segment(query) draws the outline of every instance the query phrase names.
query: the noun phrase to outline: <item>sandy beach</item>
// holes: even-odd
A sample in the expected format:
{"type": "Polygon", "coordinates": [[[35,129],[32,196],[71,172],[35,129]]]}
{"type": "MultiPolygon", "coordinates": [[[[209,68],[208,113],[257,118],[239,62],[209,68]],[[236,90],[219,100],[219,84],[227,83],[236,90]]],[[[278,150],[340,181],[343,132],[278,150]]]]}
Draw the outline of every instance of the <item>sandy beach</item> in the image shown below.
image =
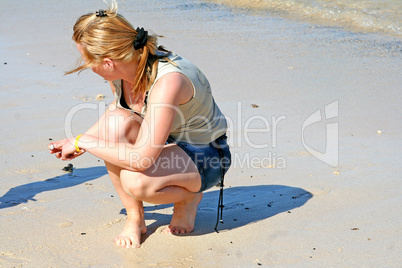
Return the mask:
{"type": "Polygon", "coordinates": [[[0,123],[0,267],[251,267],[262,266],[285,267],[400,267],[402,262],[402,197],[401,166],[402,152],[401,63],[402,37],[376,33],[359,33],[336,27],[325,26],[199,1],[119,1],[120,12],[136,27],[143,27],[160,35],[159,43],[195,63],[208,77],[216,100],[229,122],[228,136],[234,162],[225,179],[223,222],[214,232],[219,192],[218,188],[207,190],[199,206],[194,233],[178,236],[161,234],[161,230],[169,224],[174,206],[146,204],[145,217],[148,229],[140,249],[122,249],[115,246],[112,239],[123,229],[126,213],[101,160],[89,154],[70,162],[63,162],[50,155],[47,148],[49,142],[80,134],[91,127],[107,104],[114,98],[105,80],[89,71],[64,77],[64,72],[75,66],[79,56],[71,39],[73,24],[80,15],[106,7],[102,1],[69,1],[65,3],[45,0],[33,1],[22,0],[2,2],[0,32],[0,123]],[[61,170],[71,162],[75,170],[71,173],[61,170]],[[95,100],[98,94],[104,95],[105,99],[95,100]]]}

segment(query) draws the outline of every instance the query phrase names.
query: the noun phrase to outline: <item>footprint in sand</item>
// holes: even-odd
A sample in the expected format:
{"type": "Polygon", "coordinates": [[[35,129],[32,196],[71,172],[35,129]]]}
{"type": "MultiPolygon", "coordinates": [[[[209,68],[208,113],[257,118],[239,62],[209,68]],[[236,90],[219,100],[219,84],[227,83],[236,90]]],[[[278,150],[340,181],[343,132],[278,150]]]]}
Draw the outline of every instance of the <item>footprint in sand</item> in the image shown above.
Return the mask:
{"type": "Polygon", "coordinates": [[[63,222],[59,224],[58,225],[59,228],[64,228],[72,226],[74,224],[72,222],[66,221],[68,222],[63,222]]]}

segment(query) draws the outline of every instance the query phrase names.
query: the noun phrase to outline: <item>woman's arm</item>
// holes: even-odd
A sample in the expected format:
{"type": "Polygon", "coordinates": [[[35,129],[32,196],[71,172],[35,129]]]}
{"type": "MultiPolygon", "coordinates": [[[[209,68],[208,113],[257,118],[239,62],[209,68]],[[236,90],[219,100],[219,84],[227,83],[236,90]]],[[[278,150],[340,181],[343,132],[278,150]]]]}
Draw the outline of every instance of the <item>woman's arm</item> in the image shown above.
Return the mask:
{"type": "MultiPolygon", "coordinates": [[[[172,73],[166,75],[159,79],[152,91],[152,96],[149,96],[149,101],[147,111],[143,121],[135,144],[114,144],[110,142],[104,142],[98,137],[86,134],[81,137],[78,143],[78,147],[85,150],[98,157],[106,161],[126,169],[140,171],[145,170],[154,164],[164,146],[173,124],[177,109],[179,104],[187,101],[188,95],[192,96],[193,90],[192,85],[188,79],[183,75],[179,73],[172,73]],[[97,144],[104,144],[105,146],[101,148],[97,144]]],[[[74,153],[75,146],[71,146],[62,149],[63,154],[62,159],[68,160],[68,155],[74,153]]],[[[69,143],[75,145],[72,139],[69,143]]]]}

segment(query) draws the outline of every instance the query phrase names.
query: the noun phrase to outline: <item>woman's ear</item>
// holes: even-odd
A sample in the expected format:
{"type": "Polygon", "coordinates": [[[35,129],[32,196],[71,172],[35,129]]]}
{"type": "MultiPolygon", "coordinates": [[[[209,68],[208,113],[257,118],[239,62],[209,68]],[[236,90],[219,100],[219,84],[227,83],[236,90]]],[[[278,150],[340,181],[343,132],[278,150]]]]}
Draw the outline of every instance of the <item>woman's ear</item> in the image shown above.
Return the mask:
{"type": "Polygon", "coordinates": [[[114,60],[112,60],[109,58],[104,58],[103,61],[104,69],[111,71],[114,71],[115,67],[115,65],[113,61],[114,60]]]}

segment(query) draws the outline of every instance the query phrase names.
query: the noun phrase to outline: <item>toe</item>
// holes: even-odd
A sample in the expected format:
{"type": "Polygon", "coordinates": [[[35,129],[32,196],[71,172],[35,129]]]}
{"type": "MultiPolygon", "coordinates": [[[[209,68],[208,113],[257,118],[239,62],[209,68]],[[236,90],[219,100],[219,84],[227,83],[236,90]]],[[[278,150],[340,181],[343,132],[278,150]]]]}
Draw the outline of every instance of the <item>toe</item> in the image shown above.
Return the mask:
{"type": "Polygon", "coordinates": [[[127,237],[124,239],[125,243],[125,248],[130,248],[131,246],[131,242],[130,238],[127,237]]]}
{"type": "Polygon", "coordinates": [[[135,237],[130,237],[131,241],[131,248],[139,248],[140,246],[140,242],[136,241],[135,237]]]}
{"type": "Polygon", "coordinates": [[[180,227],[174,227],[174,234],[177,234],[175,235],[179,234],[183,234],[183,231],[184,229],[180,227]]]}
{"type": "Polygon", "coordinates": [[[167,226],[167,227],[163,229],[162,233],[167,234],[171,234],[172,232],[172,228],[171,230],[170,226],[167,226]]]}
{"type": "Polygon", "coordinates": [[[115,245],[120,246],[121,246],[121,241],[120,237],[117,237],[114,239],[115,245]]]}
{"type": "Polygon", "coordinates": [[[119,241],[120,239],[120,246],[124,248],[125,246],[126,248],[126,242],[124,238],[120,238],[119,241]]]}

